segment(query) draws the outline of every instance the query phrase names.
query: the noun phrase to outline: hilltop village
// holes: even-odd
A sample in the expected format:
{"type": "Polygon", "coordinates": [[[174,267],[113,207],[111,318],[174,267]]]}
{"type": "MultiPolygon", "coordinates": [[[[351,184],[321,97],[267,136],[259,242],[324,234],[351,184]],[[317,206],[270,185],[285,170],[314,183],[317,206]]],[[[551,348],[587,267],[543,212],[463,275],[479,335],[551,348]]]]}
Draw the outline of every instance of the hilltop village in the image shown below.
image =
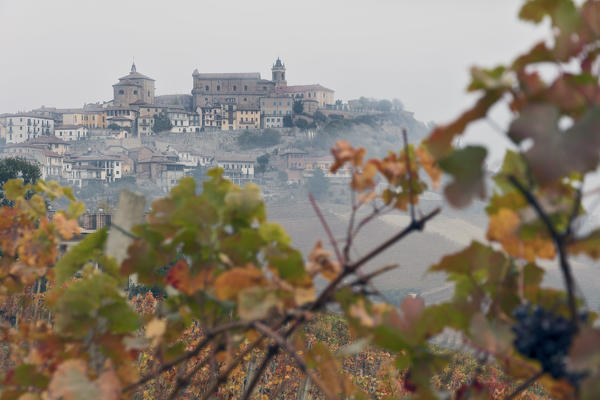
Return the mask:
{"type": "Polygon", "coordinates": [[[193,70],[191,94],[155,95],[155,80],[139,72],[134,62],[129,72],[113,85],[113,98],[109,101],[86,104],[82,107],[63,109],[43,106],[33,110],[11,114],[0,114],[0,157],[21,157],[40,165],[43,180],[54,179],[78,189],[105,187],[122,182],[144,188],[151,194],[162,195],[173,187],[181,177],[215,166],[223,167],[225,176],[237,183],[260,180],[267,186],[275,181],[285,187],[302,185],[318,168],[326,179],[333,181],[347,181],[350,172],[343,170],[332,176],[328,170],[332,161],[320,138],[324,133],[348,128],[358,121],[372,123],[372,116],[404,112],[399,101],[361,99],[344,102],[335,99],[333,90],[319,84],[288,85],[285,64],[278,58],[272,66],[271,80],[262,79],[260,73],[203,73],[193,70]]]}

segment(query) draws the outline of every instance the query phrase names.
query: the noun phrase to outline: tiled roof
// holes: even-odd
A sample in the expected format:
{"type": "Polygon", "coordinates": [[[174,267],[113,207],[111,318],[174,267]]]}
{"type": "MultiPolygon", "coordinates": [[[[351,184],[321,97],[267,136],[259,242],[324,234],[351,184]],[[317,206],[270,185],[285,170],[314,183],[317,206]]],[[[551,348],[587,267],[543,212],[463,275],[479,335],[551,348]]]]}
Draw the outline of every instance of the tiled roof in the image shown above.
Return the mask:
{"type": "Polygon", "coordinates": [[[303,92],[315,90],[318,91],[325,91],[334,92],[334,90],[325,87],[319,84],[314,84],[312,85],[299,85],[280,87],[276,89],[277,91],[285,93],[296,92],[303,92]]]}

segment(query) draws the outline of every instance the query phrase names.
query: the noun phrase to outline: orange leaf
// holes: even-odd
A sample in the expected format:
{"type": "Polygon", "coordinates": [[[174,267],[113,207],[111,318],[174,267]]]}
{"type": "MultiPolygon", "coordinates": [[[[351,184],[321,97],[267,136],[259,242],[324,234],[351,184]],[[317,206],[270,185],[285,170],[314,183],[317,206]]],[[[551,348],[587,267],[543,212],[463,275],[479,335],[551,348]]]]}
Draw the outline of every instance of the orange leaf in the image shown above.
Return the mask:
{"type": "Polygon", "coordinates": [[[262,287],[267,286],[268,282],[262,271],[251,264],[249,264],[243,267],[237,267],[223,273],[217,277],[214,283],[215,293],[218,298],[224,300],[232,300],[236,299],[239,292],[247,288],[254,287],[262,287]]]}

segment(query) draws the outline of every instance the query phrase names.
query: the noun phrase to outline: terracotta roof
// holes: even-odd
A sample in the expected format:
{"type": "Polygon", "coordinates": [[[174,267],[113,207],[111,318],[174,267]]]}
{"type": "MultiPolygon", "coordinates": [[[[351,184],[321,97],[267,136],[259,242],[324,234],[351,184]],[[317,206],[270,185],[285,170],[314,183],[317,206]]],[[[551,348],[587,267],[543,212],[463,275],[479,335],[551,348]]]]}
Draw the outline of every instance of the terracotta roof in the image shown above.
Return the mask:
{"type": "Polygon", "coordinates": [[[63,140],[54,136],[39,136],[39,137],[29,140],[28,143],[33,144],[57,144],[70,145],[70,143],[66,142],[63,140]]]}
{"type": "Polygon", "coordinates": [[[255,159],[251,158],[247,156],[235,155],[221,155],[215,156],[215,160],[218,162],[228,162],[226,161],[235,162],[250,162],[255,163],[255,159]]]}
{"type": "Polygon", "coordinates": [[[63,157],[61,154],[56,153],[49,150],[44,150],[43,153],[45,156],[50,157],[60,158],[63,157]]]}
{"type": "Polygon", "coordinates": [[[118,79],[121,81],[123,80],[134,79],[142,79],[154,81],[155,80],[136,71],[132,71],[127,75],[118,79]]]}
{"type": "Polygon", "coordinates": [[[325,87],[319,84],[315,84],[311,85],[299,85],[280,87],[275,90],[286,93],[295,92],[304,92],[314,90],[316,90],[334,92],[334,90],[325,87]]]}
{"type": "Polygon", "coordinates": [[[84,126],[82,125],[59,125],[55,127],[55,130],[72,130],[77,129],[84,128],[88,129],[84,126]]]}

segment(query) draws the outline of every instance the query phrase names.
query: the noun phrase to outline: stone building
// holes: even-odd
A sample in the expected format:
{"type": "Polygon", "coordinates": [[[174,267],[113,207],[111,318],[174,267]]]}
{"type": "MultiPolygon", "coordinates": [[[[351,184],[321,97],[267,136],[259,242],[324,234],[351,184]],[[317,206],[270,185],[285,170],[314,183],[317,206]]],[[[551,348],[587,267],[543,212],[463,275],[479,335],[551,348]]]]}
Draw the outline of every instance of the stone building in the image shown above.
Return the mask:
{"type": "Polygon", "coordinates": [[[334,90],[326,88],[319,84],[315,84],[311,85],[300,85],[280,87],[277,88],[277,93],[290,96],[297,100],[307,100],[312,101],[316,100],[319,108],[325,108],[328,106],[335,104],[334,94],[334,90]]]}
{"type": "Polygon", "coordinates": [[[153,104],[155,96],[155,80],[137,72],[135,63],[133,63],[129,74],[119,79],[119,82],[113,85],[114,93],[113,101],[116,106],[128,106],[133,103],[140,101],[149,104],[153,104]]]}
{"type": "Polygon", "coordinates": [[[6,141],[8,143],[21,143],[43,135],[54,135],[54,120],[50,117],[45,117],[29,113],[22,113],[20,114],[8,115],[3,118],[6,141]]]}
{"type": "Polygon", "coordinates": [[[55,127],[55,136],[60,139],[67,141],[73,141],[85,139],[89,138],[89,132],[87,127],[83,125],[59,125],[55,127]]]}
{"type": "Polygon", "coordinates": [[[194,108],[201,107],[205,107],[217,104],[235,104],[246,107],[254,107],[258,108],[259,102],[259,98],[267,95],[275,89],[276,84],[271,81],[262,79],[259,73],[201,73],[195,70],[193,74],[193,88],[192,92],[194,104],[194,108]]]}

